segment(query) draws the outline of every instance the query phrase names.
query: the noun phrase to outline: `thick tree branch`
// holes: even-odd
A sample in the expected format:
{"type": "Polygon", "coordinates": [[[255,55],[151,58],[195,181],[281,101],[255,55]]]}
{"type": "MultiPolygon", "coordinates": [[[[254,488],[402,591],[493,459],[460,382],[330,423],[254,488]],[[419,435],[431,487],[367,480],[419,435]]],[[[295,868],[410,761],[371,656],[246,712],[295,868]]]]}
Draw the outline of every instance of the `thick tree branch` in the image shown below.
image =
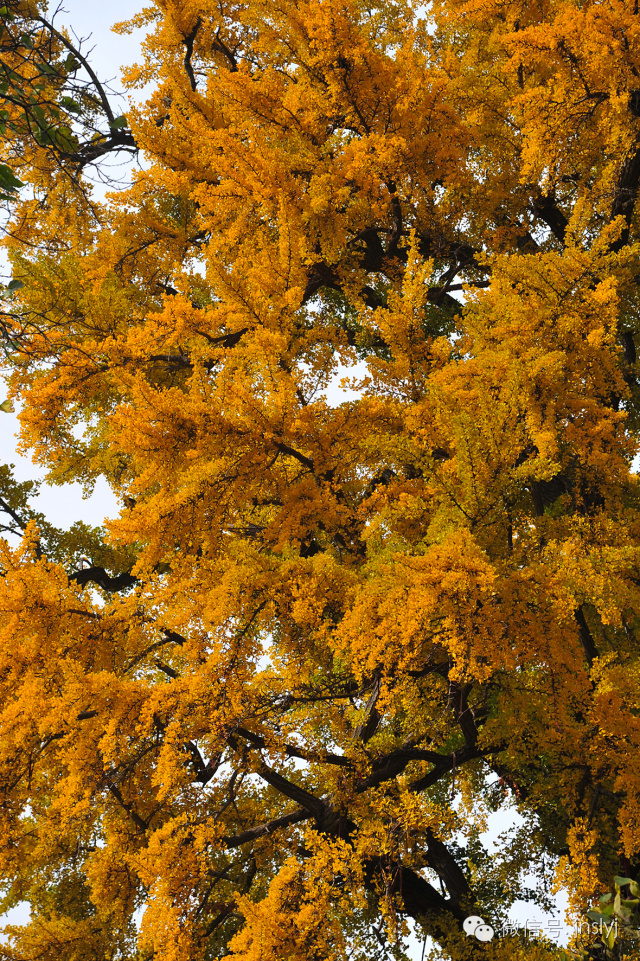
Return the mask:
{"type": "Polygon", "coordinates": [[[69,581],[77,583],[80,587],[92,583],[109,592],[117,592],[134,586],[139,583],[138,578],[129,573],[125,573],[112,577],[101,566],[94,566],[75,572],[69,575],[69,581]]]}
{"type": "Polygon", "coordinates": [[[454,857],[443,842],[434,836],[432,831],[427,829],[427,854],[429,866],[435,870],[446,886],[452,900],[457,904],[469,898],[470,892],[469,885],[465,875],[454,857]]]}
{"type": "MultiPolygon", "coordinates": [[[[315,763],[329,764],[346,767],[352,767],[353,765],[349,758],[342,755],[338,755],[328,752],[317,752],[295,747],[286,743],[283,747],[285,755],[289,757],[295,757],[315,763]]],[[[235,732],[248,740],[257,747],[264,748],[268,746],[266,740],[262,737],[242,727],[236,727],[235,732]]]]}
{"type": "Polygon", "coordinates": [[[328,807],[327,802],[317,798],[300,786],[295,784],[272,769],[263,762],[257,769],[258,775],[280,793],[301,805],[318,821],[322,821],[326,815],[328,807]]]}
{"type": "Polygon", "coordinates": [[[13,520],[18,527],[23,531],[26,529],[26,524],[22,520],[18,514],[0,497],[0,510],[8,514],[13,520]]]}
{"type": "Polygon", "coordinates": [[[314,464],[313,460],[283,442],[276,442],[276,447],[280,454],[281,453],[290,456],[297,460],[301,465],[307,468],[312,472],[314,472],[314,464]]]}
{"type": "Polygon", "coordinates": [[[364,719],[355,729],[353,735],[354,740],[361,739],[365,744],[369,741],[375,732],[380,722],[381,718],[376,706],[381,690],[380,677],[376,676],[373,687],[364,709],[364,719]]]}
{"type": "Polygon", "coordinates": [[[278,830],[309,819],[313,816],[306,808],[300,807],[287,814],[251,828],[235,836],[227,836],[222,838],[227,848],[233,849],[256,840],[273,833],[278,830]]]}
{"type": "Polygon", "coordinates": [[[229,65],[230,72],[234,73],[238,71],[238,67],[236,58],[227,45],[222,41],[220,34],[220,29],[218,29],[216,33],[216,38],[212,45],[214,50],[215,49],[222,53],[226,59],[229,65]]]}
{"type": "Polygon", "coordinates": [[[623,216],[626,223],[618,240],[612,244],[612,251],[618,252],[629,243],[630,229],[632,219],[640,181],[640,138],[636,138],[634,149],[624,162],[616,185],[613,204],[611,209],[610,218],[612,220],[619,216],[623,216]]]}
{"type": "Polygon", "coordinates": [[[533,199],[531,207],[532,211],[548,226],[552,233],[560,242],[564,243],[568,222],[562,211],[558,208],[552,195],[540,193],[533,199]]]}
{"type": "Polygon", "coordinates": [[[335,290],[341,290],[338,276],[334,269],[323,263],[317,263],[313,267],[304,290],[302,300],[302,305],[307,304],[321,288],[326,287],[335,290]]]}
{"type": "Polygon", "coordinates": [[[193,54],[194,42],[201,25],[201,18],[198,16],[192,29],[188,35],[184,37],[184,43],[186,50],[184,58],[184,65],[192,91],[196,92],[197,84],[191,61],[193,54]]]}
{"type": "Polygon", "coordinates": [[[595,658],[599,657],[599,653],[586,621],[583,610],[582,605],[574,611],[574,617],[578,627],[580,639],[589,665],[591,667],[595,658]]]}
{"type": "MultiPolygon", "coordinates": [[[[430,762],[434,764],[433,770],[409,784],[409,790],[413,792],[420,792],[436,783],[446,773],[469,761],[487,757],[497,753],[498,749],[494,747],[479,750],[474,747],[465,747],[449,755],[439,755],[430,762]]],[[[431,760],[429,757],[424,760],[431,760]]]]}
{"type": "Polygon", "coordinates": [[[131,806],[126,802],[124,800],[120,791],[115,785],[108,783],[107,786],[109,791],[143,834],[148,828],[148,823],[136,813],[131,806]]]}
{"type": "MultiPolygon", "coordinates": [[[[399,874],[394,888],[401,894],[404,907],[407,913],[416,920],[422,919],[427,915],[433,913],[437,916],[442,912],[446,915],[453,915],[458,921],[463,921],[466,914],[455,902],[445,898],[428,882],[415,872],[405,867],[399,866],[399,874]]],[[[430,926],[434,932],[434,936],[437,936],[432,922],[430,926]]]]}

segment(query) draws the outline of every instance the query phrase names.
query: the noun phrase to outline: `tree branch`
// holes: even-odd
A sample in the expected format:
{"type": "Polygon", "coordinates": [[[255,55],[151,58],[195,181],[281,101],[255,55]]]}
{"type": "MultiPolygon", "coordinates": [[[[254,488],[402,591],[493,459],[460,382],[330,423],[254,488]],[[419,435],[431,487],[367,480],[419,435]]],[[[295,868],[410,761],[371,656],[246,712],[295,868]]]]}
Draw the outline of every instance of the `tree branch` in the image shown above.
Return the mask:
{"type": "Polygon", "coordinates": [[[276,442],[276,448],[280,453],[285,454],[294,458],[302,465],[308,468],[312,472],[314,472],[314,464],[313,460],[307,457],[298,451],[288,445],[281,442],[276,442]]]}
{"type": "MultiPolygon", "coordinates": [[[[347,767],[353,766],[351,761],[347,757],[328,752],[324,753],[320,753],[303,749],[288,744],[284,744],[284,753],[290,757],[295,757],[315,763],[323,763],[347,767]]],[[[242,727],[236,727],[234,732],[245,738],[258,747],[265,748],[268,746],[264,738],[242,727]]]]}
{"type": "Polygon", "coordinates": [[[115,785],[108,783],[107,787],[109,791],[136,825],[143,833],[147,831],[148,827],[148,823],[136,813],[128,803],[123,800],[121,793],[115,785]]]}
{"type": "Polygon", "coordinates": [[[599,653],[586,621],[584,614],[582,604],[574,612],[574,617],[578,627],[580,639],[589,665],[591,667],[594,659],[598,657],[599,653]]]}
{"type": "Polygon", "coordinates": [[[303,821],[307,820],[313,816],[310,811],[304,808],[299,808],[287,814],[251,828],[235,836],[228,836],[221,838],[228,848],[236,848],[267,835],[271,834],[275,831],[303,821]]]}
{"type": "Polygon", "coordinates": [[[295,801],[308,811],[317,821],[322,821],[326,815],[328,808],[327,802],[317,798],[303,788],[288,780],[264,763],[257,768],[257,774],[280,793],[295,801]]]}
{"type": "Polygon", "coordinates": [[[11,517],[19,528],[24,532],[26,525],[21,519],[19,515],[0,497],[0,509],[6,513],[11,517]]]}
{"type": "Polygon", "coordinates": [[[626,226],[623,230],[619,239],[611,245],[613,251],[618,252],[629,243],[630,227],[640,182],[640,149],[639,142],[640,138],[636,138],[634,151],[626,158],[619,175],[615,190],[614,199],[611,210],[610,219],[612,220],[619,216],[623,216],[626,222],[626,226]]]}
{"type": "Polygon", "coordinates": [[[195,38],[200,28],[202,22],[200,16],[198,16],[193,28],[188,35],[184,37],[184,43],[186,50],[184,60],[184,65],[190,84],[192,91],[196,92],[197,86],[195,76],[191,62],[195,38]]]}
{"type": "Polygon", "coordinates": [[[562,211],[558,208],[552,195],[540,193],[532,201],[531,210],[548,226],[555,237],[560,241],[564,243],[568,222],[562,211]]]}
{"type": "Polygon", "coordinates": [[[35,22],[40,22],[79,62],[87,72],[97,92],[107,119],[111,122],[115,119],[110,103],[102,85],[90,64],[77,48],[45,18],[39,16],[34,18],[35,22]]]}
{"type": "Polygon", "coordinates": [[[109,592],[115,592],[127,589],[139,583],[138,578],[129,573],[125,573],[112,577],[101,566],[92,566],[92,567],[77,571],[69,575],[69,581],[77,583],[80,586],[85,586],[90,583],[94,583],[103,589],[109,592]]]}

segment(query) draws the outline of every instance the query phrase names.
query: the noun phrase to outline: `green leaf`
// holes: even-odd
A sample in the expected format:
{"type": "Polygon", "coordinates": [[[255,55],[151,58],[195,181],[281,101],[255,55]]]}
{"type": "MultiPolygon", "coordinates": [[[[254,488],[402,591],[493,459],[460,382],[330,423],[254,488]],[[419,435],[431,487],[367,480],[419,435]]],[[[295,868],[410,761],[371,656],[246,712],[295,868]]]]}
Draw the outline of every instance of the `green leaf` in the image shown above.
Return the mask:
{"type": "Polygon", "coordinates": [[[60,100],[61,105],[67,110],[74,113],[79,114],[82,112],[82,108],[76,101],[71,98],[67,96],[63,96],[60,100]]]}
{"type": "Polygon", "coordinates": [[[117,130],[122,129],[126,127],[128,123],[126,116],[122,115],[109,122],[110,129],[117,130]]]}
{"type": "Polygon", "coordinates": [[[24,287],[24,282],[16,278],[11,280],[8,284],[6,289],[9,291],[15,291],[24,287]]]}
{"type": "Polygon", "coordinates": [[[39,127],[43,130],[46,130],[49,125],[49,122],[46,114],[42,107],[38,105],[34,105],[31,109],[32,112],[35,117],[39,127]]]}
{"type": "Polygon", "coordinates": [[[610,915],[603,914],[594,910],[590,910],[586,912],[586,916],[591,920],[597,922],[608,922],[610,919],[610,915]]]}
{"type": "Polygon", "coordinates": [[[635,883],[632,879],[624,877],[618,876],[614,876],[614,882],[617,887],[622,887],[628,885],[634,884],[635,883]]]}
{"type": "Polygon", "coordinates": [[[12,192],[25,185],[16,177],[11,168],[4,164],[0,164],[0,188],[4,191],[12,192]]]}
{"type": "Polygon", "coordinates": [[[57,147],[69,153],[73,153],[77,150],[79,146],[77,138],[73,135],[71,129],[65,126],[51,132],[51,138],[57,147]]]}
{"type": "Polygon", "coordinates": [[[46,63],[42,63],[39,68],[44,75],[54,77],[58,77],[59,73],[57,69],[50,64],[46,63]]]}
{"type": "Polygon", "coordinates": [[[607,893],[599,899],[600,904],[604,904],[611,900],[612,896],[612,894],[611,893],[607,893]]]}
{"type": "Polygon", "coordinates": [[[0,405],[0,410],[7,413],[11,413],[16,412],[13,403],[9,400],[4,400],[0,405]]]}

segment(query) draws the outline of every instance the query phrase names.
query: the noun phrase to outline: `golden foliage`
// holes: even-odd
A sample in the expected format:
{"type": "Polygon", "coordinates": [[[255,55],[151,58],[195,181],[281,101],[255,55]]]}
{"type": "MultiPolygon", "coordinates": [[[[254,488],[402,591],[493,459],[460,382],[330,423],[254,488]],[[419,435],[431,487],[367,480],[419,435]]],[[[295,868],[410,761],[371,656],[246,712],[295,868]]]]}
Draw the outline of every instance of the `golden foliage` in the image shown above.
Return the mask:
{"type": "Polygon", "coordinates": [[[22,444],[55,482],[107,480],[123,507],[102,532],[28,524],[27,492],[2,475],[1,507],[24,537],[0,546],[0,858],[8,907],[28,899],[33,917],[0,951],[13,961],[41,958],[278,961],[401,956],[409,917],[452,959],[559,959],[557,946],[506,935],[484,945],[460,930],[466,914],[480,914],[498,929],[531,870],[569,884],[576,917],[608,887],[610,876],[640,872],[640,501],[634,465],[640,429],[638,373],[640,247],[635,203],[640,181],[640,19],[633,2],[440,2],[432,6],[384,0],[158,0],[119,30],[146,27],[141,62],[124,73],[130,90],[151,89],[118,119],[100,88],[84,91],[73,142],[63,135],[72,65],[36,87],[44,58],[68,49],[37,6],[8,4],[3,35],[10,72],[1,160],[28,185],[13,206],[5,243],[19,287],[6,291],[1,326],[12,394],[21,401],[22,444]],[[134,144],[145,159],[128,186],[97,200],[83,171],[101,157],[134,144]],[[492,858],[479,843],[488,811],[509,797],[521,807],[526,826],[492,858]],[[28,125],[39,104],[46,100],[48,140],[28,125]],[[353,391],[339,396],[335,381],[347,376],[353,391]]]}

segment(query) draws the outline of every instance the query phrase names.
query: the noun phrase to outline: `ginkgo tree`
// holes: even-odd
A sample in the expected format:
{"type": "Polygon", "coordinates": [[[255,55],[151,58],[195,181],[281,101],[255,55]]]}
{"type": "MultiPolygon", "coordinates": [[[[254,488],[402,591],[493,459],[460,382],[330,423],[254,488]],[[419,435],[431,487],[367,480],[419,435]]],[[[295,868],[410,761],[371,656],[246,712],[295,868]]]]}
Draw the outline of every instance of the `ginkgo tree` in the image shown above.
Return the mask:
{"type": "Polygon", "coordinates": [[[118,30],[146,29],[140,60],[122,78],[133,95],[124,113],[69,31],[36,0],[8,0],[0,10],[0,182],[8,212],[5,243],[14,282],[2,300],[0,328],[11,397],[21,402],[22,445],[55,483],[107,481],[123,506],[104,528],[62,530],[30,509],[31,489],[0,472],[4,539],[0,547],[0,852],[5,910],[27,901],[30,923],[9,927],[0,954],[5,960],[282,961],[403,958],[410,925],[437,958],[504,961],[633,957],[634,896],[640,865],[640,489],[632,466],[640,445],[639,335],[640,17],[636,0],[434,0],[156,0],[118,30]],[[567,888],[574,921],[605,905],[615,875],[619,938],[579,925],[569,948],[501,928],[513,902],[567,888]],[[494,854],[480,843],[488,814],[510,799],[522,817],[494,854]],[[138,155],[129,185],[101,195],[92,184],[121,155],[138,155]],[[464,932],[465,917],[481,916],[497,933],[485,942],[464,932]],[[346,370],[352,392],[340,402],[328,389],[346,370]]]}

